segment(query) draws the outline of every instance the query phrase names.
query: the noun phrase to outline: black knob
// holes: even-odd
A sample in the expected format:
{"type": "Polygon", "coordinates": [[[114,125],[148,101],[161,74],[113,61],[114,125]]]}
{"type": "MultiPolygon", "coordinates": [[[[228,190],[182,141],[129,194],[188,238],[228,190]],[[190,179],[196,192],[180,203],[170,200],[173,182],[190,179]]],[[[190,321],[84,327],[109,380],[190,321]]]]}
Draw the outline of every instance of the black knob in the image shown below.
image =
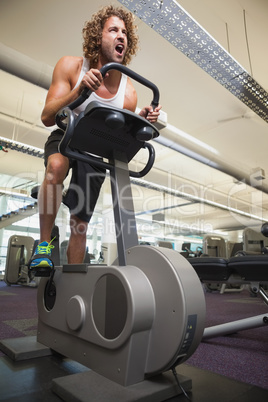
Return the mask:
{"type": "Polygon", "coordinates": [[[125,126],[125,118],[123,114],[119,112],[115,111],[108,114],[105,119],[105,124],[110,128],[115,129],[119,129],[125,126]]]}
{"type": "Polygon", "coordinates": [[[268,222],[266,222],[262,225],[261,229],[261,233],[266,237],[268,237],[268,222]]]}

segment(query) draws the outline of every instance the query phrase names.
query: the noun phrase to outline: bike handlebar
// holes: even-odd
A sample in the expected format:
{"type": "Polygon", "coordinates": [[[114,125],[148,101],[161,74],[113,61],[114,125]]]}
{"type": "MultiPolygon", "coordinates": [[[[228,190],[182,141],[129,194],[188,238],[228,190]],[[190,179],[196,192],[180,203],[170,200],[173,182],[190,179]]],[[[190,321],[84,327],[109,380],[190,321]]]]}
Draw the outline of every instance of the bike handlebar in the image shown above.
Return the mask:
{"type": "MultiPolygon", "coordinates": [[[[156,85],[150,81],[133,71],[127,67],[118,63],[110,62],[100,68],[100,71],[103,77],[105,77],[106,73],[111,70],[117,70],[125,74],[136,81],[152,90],[153,94],[153,98],[151,104],[154,110],[158,106],[159,102],[159,91],[156,85]]],[[[79,106],[91,95],[92,91],[86,88],[85,88],[79,97],[74,101],[60,110],[56,116],[56,123],[60,128],[65,129],[66,125],[61,120],[67,117],[64,112],[64,109],[69,108],[73,110],[79,106]]]]}

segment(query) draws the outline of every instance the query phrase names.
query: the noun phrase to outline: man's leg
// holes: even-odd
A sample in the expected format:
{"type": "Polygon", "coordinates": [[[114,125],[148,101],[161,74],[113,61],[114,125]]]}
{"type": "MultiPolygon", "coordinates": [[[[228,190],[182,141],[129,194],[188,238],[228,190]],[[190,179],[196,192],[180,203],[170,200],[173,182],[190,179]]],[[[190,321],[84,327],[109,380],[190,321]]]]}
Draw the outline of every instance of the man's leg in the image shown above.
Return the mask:
{"type": "Polygon", "coordinates": [[[30,272],[37,276],[49,276],[51,268],[53,264],[50,258],[53,246],[51,243],[51,233],[62,198],[62,185],[69,168],[69,159],[58,153],[48,156],[47,166],[44,180],[39,191],[38,197],[40,232],[40,242],[36,248],[34,255],[30,263],[30,272]]]}
{"type": "Polygon", "coordinates": [[[38,199],[39,211],[40,233],[40,242],[45,241],[49,243],[51,239],[51,232],[54,225],[55,219],[62,200],[62,188],[63,182],[65,178],[69,168],[69,159],[59,153],[57,153],[49,156],[44,180],[39,191],[38,199]]]}
{"type": "Polygon", "coordinates": [[[87,233],[88,223],[80,219],[76,215],[71,215],[70,220],[70,227],[71,233],[68,246],[67,253],[68,263],[71,264],[78,263],[83,263],[85,255],[86,247],[86,237],[87,233]]]}

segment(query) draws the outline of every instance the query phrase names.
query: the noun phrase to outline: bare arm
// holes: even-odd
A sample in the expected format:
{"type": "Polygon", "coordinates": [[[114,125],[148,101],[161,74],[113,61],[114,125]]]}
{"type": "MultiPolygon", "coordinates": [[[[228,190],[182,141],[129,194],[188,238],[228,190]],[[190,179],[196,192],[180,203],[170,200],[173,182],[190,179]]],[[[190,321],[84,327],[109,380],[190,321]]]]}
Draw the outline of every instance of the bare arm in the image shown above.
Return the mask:
{"type": "Polygon", "coordinates": [[[60,109],[78,98],[84,88],[87,87],[93,91],[98,89],[102,81],[101,73],[97,70],[91,69],[82,80],[79,86],[73,90],[71,89],[75,86],[81,67],[82,59],[78,57],[66,56],[61,58],[56,65],[53,73],[52,82],[47,95],[45,106],[42,112],[41,119],[45,126],[51,126],[55,124],[55,116],[60,109]]]}

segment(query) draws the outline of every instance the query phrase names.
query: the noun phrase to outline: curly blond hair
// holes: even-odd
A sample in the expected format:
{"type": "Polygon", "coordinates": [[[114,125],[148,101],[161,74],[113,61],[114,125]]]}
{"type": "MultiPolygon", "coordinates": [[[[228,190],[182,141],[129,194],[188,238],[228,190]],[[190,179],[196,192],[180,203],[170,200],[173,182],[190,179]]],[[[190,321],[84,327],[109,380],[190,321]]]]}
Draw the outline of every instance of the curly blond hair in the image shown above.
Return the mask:
{"type": "Polygon", "coordinates": [[[138,36],[136,32],[137,28],[134,22],[134,17],[131,12],[125,11],[123,8],[115,7],[111,5],[102,8],[92,16],[91,20],[86,22],[82,31],[84,40],[83,45],[83,49],[84,57],[89,58],[91,66],[95,66],[97,63],[99,55],[99,44],[101,41],[102,35],[102,31],[105,23],[110,17],[115,16],[119,18],[124,21],[127,32],[128,47],[122,64],[126,65],[130,63],[132,57],[137,53],[138,47],[138,36]]]}

